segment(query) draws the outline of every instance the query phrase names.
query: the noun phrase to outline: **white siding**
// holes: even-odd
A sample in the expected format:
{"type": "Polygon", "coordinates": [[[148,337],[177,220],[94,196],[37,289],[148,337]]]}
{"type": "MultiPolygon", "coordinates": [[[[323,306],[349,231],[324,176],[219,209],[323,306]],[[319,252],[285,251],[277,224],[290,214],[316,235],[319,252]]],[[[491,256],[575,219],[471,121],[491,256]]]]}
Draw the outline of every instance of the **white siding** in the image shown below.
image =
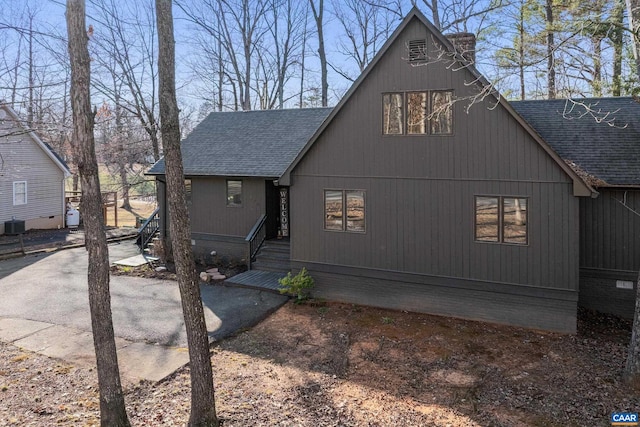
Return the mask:
{"type": "Polygon", "coordinates": [[[63,187],[64,173],[32,137],[20,128],[7,116],[5,120],[0,120],[0,135],[7,135],[0,137],[0,231],[3,230],[4,222],[13,218],[26,221],[27,228],[36,227],[42,224],[53,227],[62,225],[64,196],[63,187]],[[27,204],[14,206],[13,201],[13,185],[14,181],[27,181],[27,204]]]}

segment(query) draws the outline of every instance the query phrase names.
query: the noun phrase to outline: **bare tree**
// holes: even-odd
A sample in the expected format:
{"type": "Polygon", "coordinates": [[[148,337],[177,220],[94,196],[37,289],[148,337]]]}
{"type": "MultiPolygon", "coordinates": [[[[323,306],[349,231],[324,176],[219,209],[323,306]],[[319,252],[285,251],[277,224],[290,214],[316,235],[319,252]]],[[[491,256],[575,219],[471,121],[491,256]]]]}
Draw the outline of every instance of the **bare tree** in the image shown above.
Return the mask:
{"type": "Polygon", "coordinates": [[[622,78],[623,46],[623,36],[624,32],[623,28],[624,12],[625,5],[623,0],[615,0],[614,7],[610,19],[610,30],[608,36],[614,48],[612,79],[612,92],[613,96],[621,96],[622,78]]]}
{"type": "MultiPolygon", "coordinates": [[[[626,364],[623,373],[624,379],[629,383],[637,387],[640,387],[640,272],[638,278],[636,285],[636,300],[633,324],[632,335],[629,345],[626,364]]],[[[640,33],[640,0],[626,0],[628,16],[629,28],[632,34],[632,45],[636,68],[636,83],[640,83],[640,33]]]]}
{"type": "Polygon", "coordinates": [[[316,27],[318,42],[318,53],[320,61],[321,71],[321,105],[324,107],[328,106],[328,80],[327,59],[325,47],[324,30],[324,0],[318,0],[318,3],[316,7],[315,0],[309,0],[316,27]]]}
{"type": "Polygon", "coordinates": [[[109,280],[108,246],[103,226],[102,202],[94,144],[93,132],[94,114],[91,110],[90,99],[90,59],[87,46],[88,42],[85,20],[85,0],[68,0],[66,15],[69,44],[69,53],[71,68],[71,94],[74,128],[73,139],[74,153],[82,184],[82,197],[81,208],[83,212],[88,256],[88,289],[94,345],[96,356],[100,401],[101,425],[113,427],[129,426],[120,379],[112,319],[109,280]]]}
{"type": "MultiPolygon", "coordinates": [[[[358,75],[361,73],[390,35],[393,16],[384,8],[379,6],[380,0],[374,0],[369,3],[358,0],[333,0],[332,5],[333,14],[342,27],[345,35],[338,46],[340,54],[356,63],[358,75]]],[[[335,71],[350,81],[354,81],[357,76],[352,76],[348,72],[332,66],[335,71]]]]}
{"type": "Polygon", "coordinates": [[[268,31],[265,21],[265,15],[268,9],[268,0],[202,0],[198,6],[191,3],[178,2],[177,4],[191,21],[199,28],[207,33],[217,41],[228,63],[227,73],[234,77],[229,80],[235,83],[232,89],[237,92],[239,107],[244,110],[252,110],[252,101],[251,97],[256,50],[262,46],[263,37],[268,31]]]}
{"type": "MultiPolygon", "coordinates": [[[[270,20],[268,24],[269,32],[273,41],[274,54],[270,61],[269,68],[275,69],[275,97],[268,102],[268,108],[273,108],[277,101],[278,108],[284,108],[285,96],[285,86],[292,74],[292,69],[297,61],[298,53],[306,41],[306,9],[301,2],[293,0],[270,0],[270,20]]],[[[270,50],[265,49],[262,56],[270,50]]]]}
{"type": "Polygon", "coordinates": [[[633,52],[633,56],[635,61],[635,73],[639,80],[640,78],[640,0],[626,0],[626,5],[628,16],[628,21],[629,25],[628,28],[631,33],[632,37],[631,47],[633,52]]]}
{"type": "Polygon", "coordinates": [[[105,96],[115,105],[136,118],[149,137],[154,162],[160,159],[160,143],[158,135],[159,129],[157,117],[158,102],[156,81],[157,73],[155,62],[155,18],[151,0],[123,4],[114,0],[89,0],[95,11],[92,17],[97,22],[94,38],[95,51],[93,57],[103,78],[94,80],[93,84],[99,92],[105,96]]]}
{"type": "Polygon", "coordinates": [[[158,62],[161,128],[165,152],[165,166],[170,233],[187,334],[190,362],[191,394],[191,410],[188,426],[219,426],[216,414],[212,371],[208,338],[198,279],[190,242],[190,224],[186,201],[186,195],[180,145],[179,117],[175,86],[175,51],[173,29],[172,0],[156,0],[156,10],[158,34],[158,62]]]}

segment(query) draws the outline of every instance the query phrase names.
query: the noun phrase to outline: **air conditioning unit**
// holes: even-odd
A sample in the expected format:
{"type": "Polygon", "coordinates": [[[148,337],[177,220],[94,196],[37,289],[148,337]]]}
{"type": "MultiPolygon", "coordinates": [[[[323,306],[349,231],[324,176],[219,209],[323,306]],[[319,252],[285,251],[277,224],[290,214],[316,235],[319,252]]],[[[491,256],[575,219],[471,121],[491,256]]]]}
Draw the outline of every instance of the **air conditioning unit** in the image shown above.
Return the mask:
{"type": "Polygon", "coordinates": [[[26,232],[25,231],[25,221],[23,220],[17,220],[13,219],[13,220],[4,222],[5,234],[10,235],[15,235],[26,232]]]}

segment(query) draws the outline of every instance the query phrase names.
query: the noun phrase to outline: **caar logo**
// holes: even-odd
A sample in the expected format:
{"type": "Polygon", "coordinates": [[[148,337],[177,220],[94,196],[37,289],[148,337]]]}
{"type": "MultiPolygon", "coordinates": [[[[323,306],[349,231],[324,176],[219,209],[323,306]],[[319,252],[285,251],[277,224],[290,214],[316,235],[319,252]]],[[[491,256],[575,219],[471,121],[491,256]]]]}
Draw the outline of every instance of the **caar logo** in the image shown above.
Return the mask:
{"type": "Polygon", "coordinates": [[[611,426],[639,426],[638,417],[638,413],[624,412],[615,412],[611,414],[611,426]]]}

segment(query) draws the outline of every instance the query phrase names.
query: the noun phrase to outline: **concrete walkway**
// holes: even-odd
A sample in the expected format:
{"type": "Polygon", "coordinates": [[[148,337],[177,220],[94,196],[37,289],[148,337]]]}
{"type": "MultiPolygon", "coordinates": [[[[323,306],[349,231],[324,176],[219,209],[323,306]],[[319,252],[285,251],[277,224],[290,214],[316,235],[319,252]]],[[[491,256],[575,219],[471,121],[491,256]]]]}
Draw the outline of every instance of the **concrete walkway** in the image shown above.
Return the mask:
{"type": "MultiPolygon", "coordinates": [[[[0,261],[0,340],[26,349],[80,364],[95,364],[87,290],[87,258],[85,247],[32,255],[0,261]]],[[[169,375],[187,362],[186,336],[177,282],[126,276],[111,276],[112,314],[122,375],[133,380],[142,379],[157,381],[169,375]]],[[[207,327],[211,342],[216,341],[256,324],[287,301],[286,297],[258,290],[207,285],[202,285],[201,290],[207,327]]],[[[118,260],[137,254],[137,248],[130,240],[109,245],[110,261],[118,260]]]]}
{"type": "MultiPolygon", "coordinates": [[[[75,365],[87,367],[95,367],[95,356],[92,333],[78,329],[44,322],[14,318],[0,318],[0,341],[11,344],[23,349],[39,353],[54,358],[62,359],[75,365]]],[[[136,382],[141,379],[157,382],[165,378],[189,362],[188,348],[156,345],[116,338],[116,345],[119,365],[124,382],[129,381],[136,382]]]]}

